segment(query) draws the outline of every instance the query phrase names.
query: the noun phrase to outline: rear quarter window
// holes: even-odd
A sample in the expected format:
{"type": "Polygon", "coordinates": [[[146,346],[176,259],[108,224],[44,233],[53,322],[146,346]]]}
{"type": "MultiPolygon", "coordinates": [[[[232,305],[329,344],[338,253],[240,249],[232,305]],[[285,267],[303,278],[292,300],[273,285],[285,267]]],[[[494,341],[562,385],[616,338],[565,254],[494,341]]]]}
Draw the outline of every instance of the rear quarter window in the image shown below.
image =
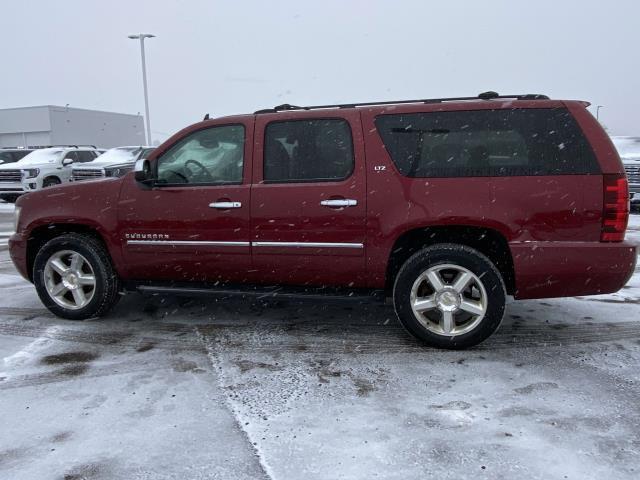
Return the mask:
{"type": "Polygon", "coordinates": [[[441,112],[383,115],[377,117],[375,121],[377,129],[395,165],[402,174],[409,177],[519,176],[587,174],[596,174],[600,172],[594,153],[576,122],[567,109],[511,109],[441,112]]]}

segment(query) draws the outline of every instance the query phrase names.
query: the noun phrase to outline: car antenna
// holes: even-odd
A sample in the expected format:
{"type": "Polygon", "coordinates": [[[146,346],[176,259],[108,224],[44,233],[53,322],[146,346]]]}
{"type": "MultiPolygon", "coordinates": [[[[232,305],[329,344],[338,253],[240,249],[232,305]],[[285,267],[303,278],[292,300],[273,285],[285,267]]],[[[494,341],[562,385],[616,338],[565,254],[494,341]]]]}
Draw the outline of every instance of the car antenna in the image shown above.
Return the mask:
{"type": "Polygon", "coordinates": [[[209,113],[206,113],[204,117],[203,121],[211,119],[210,118],[210,117],[209,113]]]}

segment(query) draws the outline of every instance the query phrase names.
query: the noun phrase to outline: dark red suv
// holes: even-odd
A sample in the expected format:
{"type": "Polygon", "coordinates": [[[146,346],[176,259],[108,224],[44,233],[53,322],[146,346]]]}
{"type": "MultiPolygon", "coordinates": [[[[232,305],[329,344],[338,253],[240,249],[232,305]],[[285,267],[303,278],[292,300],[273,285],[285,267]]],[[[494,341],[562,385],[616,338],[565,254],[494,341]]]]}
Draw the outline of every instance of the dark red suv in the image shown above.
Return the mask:
{"type": "Polygon", "coordinates": [[[35,285],[42,302],[57,315],[74,320],[104,315],[125,291],[235,291],[265,294],[381,294],[392,297],[399,319],[409,332],[432,346],[461,349],[484,340],[500,325],[507,295],[520,299],[598,294],[617,291],[628,281],[636,262],[636,247],[623,241],[628,217],[628,187],[621,161],[606,133],[588,111],[586,102],[553,100],[541,95],[500,96],[491,92],[475,97],[304,107],[285,105],[255,113],[202,121],[175,134],[127,176],[58,187],[20,197],[16,210],[16,232],[10,240],[11,256],[18,270],[35,285]]]}

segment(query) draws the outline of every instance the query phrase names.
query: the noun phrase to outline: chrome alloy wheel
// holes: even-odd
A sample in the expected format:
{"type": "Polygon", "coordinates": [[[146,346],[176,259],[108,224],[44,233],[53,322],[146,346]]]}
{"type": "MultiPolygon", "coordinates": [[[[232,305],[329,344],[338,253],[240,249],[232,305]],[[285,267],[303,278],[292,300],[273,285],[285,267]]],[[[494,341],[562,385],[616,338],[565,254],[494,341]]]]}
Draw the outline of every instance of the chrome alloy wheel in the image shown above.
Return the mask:
{"type": "Polygon", "coordinates": [[[415,281],[412,287],[410,297],[411,306],[417,320],[427,329],[436,334],[446,336],[457,336],[471,331],[481,322],[487,312],[487,294],[484,286],[480,278],[466,268],[452,264],[441,264],[432,267],[422,273],[415,281]]]}
{"type": "Polygon", "coordinates": [[[63,250],[55,253],[47,260],[44,270],[44,282],[48,293],[52,300],[65,309],[77,310],[83,308],[93,299],[96,287],[96,280],[94,272],[86,258],[77,252],[70,250],[63,250]]]}

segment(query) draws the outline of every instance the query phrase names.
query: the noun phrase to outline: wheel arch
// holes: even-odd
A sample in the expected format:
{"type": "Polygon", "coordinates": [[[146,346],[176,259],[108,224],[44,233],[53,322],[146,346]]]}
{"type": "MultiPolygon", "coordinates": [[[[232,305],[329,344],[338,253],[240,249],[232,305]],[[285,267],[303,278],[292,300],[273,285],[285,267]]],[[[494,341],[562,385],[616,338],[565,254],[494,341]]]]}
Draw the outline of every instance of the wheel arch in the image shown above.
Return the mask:
{"type": "Polygon", "coordinates": [[[27,270],[29,276],[29,280],[33,282],[33,269],[35,258],[39,250],[49,241],[64,234],[73,233],[86,235],[96,239],[103,245],[106,251],[111,255],[107,243],[97,228],[84,224],[51,223],[35,227],[30,233],[27,242],[26,254],[27,270]]]}
{"type": "Polygon", "coordinates": [[[396,276],[403,264],[415,253],[423,248],[440,243],[449,243],[465,245],[475,249],[490,259],[494,264],[502,276],[508,294],[512,295],[516,291],[514,265],[512,255],[507,240],[501,232],[491,228],[467,225],[436,225],[416,228],[403,232],[395,241],[389,255],[385,277],[385,290],[391,293],[396,276]]]}
{"type": "Polygon", "coordinates": [[[50,174],[43,177],[42,184],[44,185],[45,182],[50,179],[54,179],[58,181],[61,185],[62,183],[62,179],[58,176],[55,174],[50,174]]]}

